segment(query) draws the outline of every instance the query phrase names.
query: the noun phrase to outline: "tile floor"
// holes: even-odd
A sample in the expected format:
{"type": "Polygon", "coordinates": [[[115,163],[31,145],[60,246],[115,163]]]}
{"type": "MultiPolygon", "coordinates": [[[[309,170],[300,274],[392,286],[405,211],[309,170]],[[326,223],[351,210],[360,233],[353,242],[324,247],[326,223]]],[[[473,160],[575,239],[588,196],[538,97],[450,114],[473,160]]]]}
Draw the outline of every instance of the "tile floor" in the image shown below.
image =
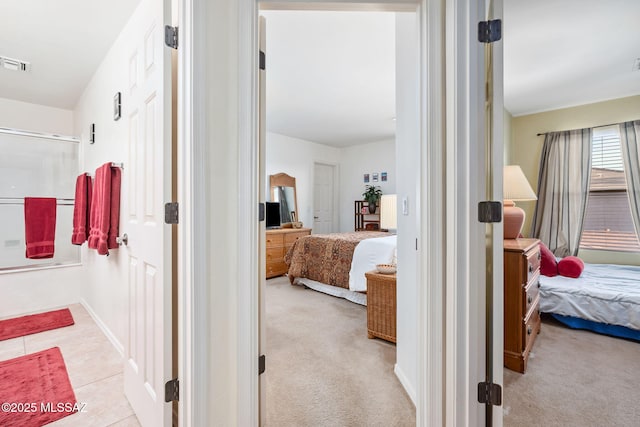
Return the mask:
{"type": "Polygon", "coordinates": [[[3,341],[0,341],[0,360],[5,360],[57,346],[61,350],[78,403],[86,403],[85,411],[68,416],[48,425],[54,427],[112,427],[140,427],[138,421],[123,392],[123,362],[120,355],[93,320],[87,311],[79,304],[69,306],[76,324],[71,326],[3,341]]]}

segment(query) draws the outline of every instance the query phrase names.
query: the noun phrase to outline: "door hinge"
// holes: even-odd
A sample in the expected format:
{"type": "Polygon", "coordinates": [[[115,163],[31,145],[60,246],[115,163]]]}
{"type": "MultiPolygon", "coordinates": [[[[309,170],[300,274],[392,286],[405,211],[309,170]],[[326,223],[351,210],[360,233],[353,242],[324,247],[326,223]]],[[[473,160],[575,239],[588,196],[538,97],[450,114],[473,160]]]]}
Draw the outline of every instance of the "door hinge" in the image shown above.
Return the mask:
{"type": "Polygon", "coordinates": [[[259,222],[266,220],[265,219],[265,203],[259,203],[258,209],[259,217],[259,222]]]}
{"type": "Polygon", "coordinates": [[[258,374],[260,375],[264,373],[266,368],[266,356],[264,355],[260,355],[259,358],[259,367],[258,365],[259,370],[258,374]]]}
{"type": "Polygon", "coordinates": [[[492,43],[501,39],[501,22],[500,18],[495,20],[483,21],[479,22],[478,27],[478,40],[483,43],[492,43]]]}
{"type": "Polygon", "coordinates": [[[482,404],[486,404],[494,406],[501,406],[502,402],[502,390],[501,385],[487,382],[479,382],[478,385],[478,402],[482,404]]]}
{"type": "Polygon", "coordinates": [[[263,51],[259,51],[259,66],[260,70],[265,70],[266,68],[266,57],[264,52],[263,51]]]}
{"type": "Polygon", "coordinates": [[[486,223],[496,223],[502,221],[502,204],[497,201],[483,201],[478,203],[478,218],[479,222],[486,223]]]}
{"type": "Polygon", "coordinates": [[[169,47],[175,49],[179,48],[178,47],[178,27],[174,27],[169,25],[165,25],[165,44],[169,47]]]}
{"type": "Polygon", "coordinates": [[[175,378],[165,383],[165,402],[179,401],[179,382],[177,378],[175,378]]]}
{"type": "Polygon", "coordinates": [[[165,224],[179,224],[179,206],[177,202],[171,202],[165,204],[165,224]]]}

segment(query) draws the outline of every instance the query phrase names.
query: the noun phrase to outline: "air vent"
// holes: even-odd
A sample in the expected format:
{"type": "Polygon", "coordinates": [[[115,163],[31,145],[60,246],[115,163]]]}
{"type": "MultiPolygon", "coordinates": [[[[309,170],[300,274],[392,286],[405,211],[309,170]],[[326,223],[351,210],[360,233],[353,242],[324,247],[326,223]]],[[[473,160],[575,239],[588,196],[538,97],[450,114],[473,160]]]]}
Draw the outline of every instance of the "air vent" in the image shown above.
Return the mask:
{"type": "Polygon", "coordinates": [[[640,71],[640,58],[636,58],[633,65],[632,70],[633,71],[640,71]]]}
{"type": "Polygon", "coordinates": [[[5,69],[13,71],[17,71],[28,72],[31,70],[31,63],[27,62],[21,60],[0,56],[0,66],[5,69]]]}

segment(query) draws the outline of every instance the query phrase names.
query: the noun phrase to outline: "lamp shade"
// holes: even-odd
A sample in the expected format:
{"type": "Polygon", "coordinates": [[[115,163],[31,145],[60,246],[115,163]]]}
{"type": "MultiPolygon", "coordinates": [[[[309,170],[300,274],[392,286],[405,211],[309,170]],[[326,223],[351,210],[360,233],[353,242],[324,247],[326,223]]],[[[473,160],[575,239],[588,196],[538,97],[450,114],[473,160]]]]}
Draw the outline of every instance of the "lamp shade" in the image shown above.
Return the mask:
{"type": "Polygon", "coordinates": [[[525,211],[515,205],[514,201],[538,200],[534,192],[519,165],[508,165],[504,167],[503,182],[504,204],[503,215],[504,239],[517,239],[521,232],[525,219],[525,211]]]}
{"type": "Polygon", "coordinates": [[[507,200],[516,201],[537,200],[536,195],[526,178],[520,166],[516,165],[508,165],[504,167],[503,180],[503,199],[507,200]]]}
{"type": "Polygon", "coordinates": [[[380,203],[380,225],[381,229],[397,229],[397,198],[395,194],[391,194],[387,195],[386,194],[381,196],[380,203]]]}

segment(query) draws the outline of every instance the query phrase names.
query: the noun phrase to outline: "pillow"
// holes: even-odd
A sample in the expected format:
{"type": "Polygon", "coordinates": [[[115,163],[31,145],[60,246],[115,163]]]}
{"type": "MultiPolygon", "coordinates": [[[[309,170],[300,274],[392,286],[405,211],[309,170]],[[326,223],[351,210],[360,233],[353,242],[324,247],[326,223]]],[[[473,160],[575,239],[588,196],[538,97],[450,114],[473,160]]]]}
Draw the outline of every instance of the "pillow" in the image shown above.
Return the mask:
{"type": "Polygon", "coordinates": [[[566,277],[577,278],[579,277],[584,269],[584,262],[579,258],[575,256],[568,256],[559,261],[557,268],[559,274],[566,277]]]}
{"type": "Polygon", "coordinates": [[[544,243],[540,242],[540,251],[541,255],[540,266],[540,270],[541,274],[549,277],[553,277],[558,275],[558,264],[554,255],[550,250],[544,243]]]}

